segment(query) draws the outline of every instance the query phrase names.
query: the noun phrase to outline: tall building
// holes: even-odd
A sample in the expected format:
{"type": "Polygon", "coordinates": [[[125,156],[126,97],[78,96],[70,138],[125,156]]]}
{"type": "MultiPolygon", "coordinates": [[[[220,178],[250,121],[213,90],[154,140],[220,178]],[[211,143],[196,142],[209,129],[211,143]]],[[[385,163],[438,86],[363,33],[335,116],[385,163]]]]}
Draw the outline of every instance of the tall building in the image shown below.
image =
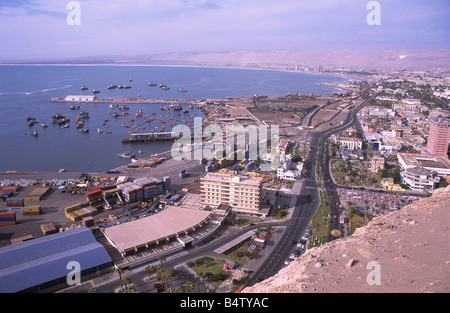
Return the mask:
{"type": "Polygon", "coordinates": [[[262,178],[252,178],[244,176],[238,176],[233,170],[225,173],[205,173],[200,179],[201,204],[216,207],[222,204],[229,204],[233,210],[243,212],[258,214],[260,209],[262,194],[262,178]]]}
{"type": "Polygon", "coordinates": [[[428,152],[434,155],[447,156],[450,138],[450,119],[445,119],[440,115],[430,120],[429,133],[427,147],[428,152]]]}

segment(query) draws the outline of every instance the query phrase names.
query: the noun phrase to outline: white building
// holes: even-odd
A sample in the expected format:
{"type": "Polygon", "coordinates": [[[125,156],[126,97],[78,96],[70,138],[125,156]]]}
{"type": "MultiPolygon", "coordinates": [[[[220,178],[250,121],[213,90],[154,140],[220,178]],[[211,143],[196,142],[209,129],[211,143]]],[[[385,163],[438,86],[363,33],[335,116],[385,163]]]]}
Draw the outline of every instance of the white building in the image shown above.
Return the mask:
{"type": "Polygon", "coordinates": [[[414,168],[409,168],[402,172],[401,173],[402,183],[406,185],[415,191],[419,191],[423,192],[425,191],[432,192],[441,179],[437,174],[437,173],[428,169],[419,167],[412,167],[414,168]]]}
{"type": "Polygon", "coordinates": [[[340,147],[340,149],[344,149],[359,150],[362,148],[362,140],[352,137],[340,137],[342,138],[338,139],[338,143],[340,147]]]}
{"type": "Polygon", "coordinates": [[[69,95],[65,97],[65,102],[93,102],[96,98],[96,96],[92,95],[69,95]]]}

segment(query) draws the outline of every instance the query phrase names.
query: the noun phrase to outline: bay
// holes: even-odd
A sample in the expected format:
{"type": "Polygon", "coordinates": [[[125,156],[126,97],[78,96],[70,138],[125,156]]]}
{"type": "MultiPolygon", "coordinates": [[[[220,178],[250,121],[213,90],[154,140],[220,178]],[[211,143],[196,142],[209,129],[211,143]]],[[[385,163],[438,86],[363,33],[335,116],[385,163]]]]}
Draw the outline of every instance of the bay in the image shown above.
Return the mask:
{"type": "Polygon", "coordinates": [[[184,119],[192,121],[194,116],[204,116],[202,110],[181,105],[190,111],[187,115],[175,116],[175,110],[161,111],[160,104],[128,104],[130,115],[125,119],[115,119],[107,112],[112,111],[120,113],[117,109],[110,108],[108,103],[80,104],[80,110],[71,110],[71,104],[50,102],[51,98],[85,94],[91,96],[94,89],[100,90],[98,98],[134,98],[138,97],[156,99],[224,99],[229,96],[250,96],[254,95],[281,96],[290,93],[312,94],[326,96],[332,95],[337,89],[319,84],[326,82],[346,82],[350,79],[334,76],[283,71],[205,67],[146,66],[14,65],[0,65],[0,171],[15,170],[25,172],[40,171],[57,171],[61,168],[71,171],[81,171],[90,172],[103,171],[130,163],[116,155],[127,150],[139,156],[138,151],[142,149],[142,157],[169,150],[174,142],[160,142],[140,144],[122,144],[121,139],[129,136],[130,128],[125,128],[126,124],[135,127],[136,132],[160,131],[162,123],[143,124],[143,117],[128,121],[139,110],[145,111],[143,115],[159,120],[166,119],[166,132],[171,130],[170,123],[182,124],[184,119]],[[90,116],[85,125],[91,130],[86,134],[78,132],[75,127],[75,120],[81,111],[88,111],[90,116]],[[71,119],[69,128],[63,128],[51,122],[54,113],[60,113],[71,119]],[[130,85],[131,89],[106,89],[110,84],[121,85],[130,85]],[[34,117],[39,123],[30,128],[25,120],[29,116],[34,117]],[[166,84],[171,90],[162,90],[158,84],[166,84]],[[43,121],[49,126],[45,129],[40,126],[43,121]],[[33,129],[38,131],[37,137],[31,135],[33,129]],[[157,87],[149,87],[148,83],[156,83],[157,87]],[[103,129],[102,135],[97,133],[97,128],[103,129]],[[89,89],[81,92],[81,86],[85,86],[89,89]],[[186,89],[188,92],[180,93],[178,89],[186,89]],[[146,129],[139,129],[140,125],[144,125],[146,129]]]}

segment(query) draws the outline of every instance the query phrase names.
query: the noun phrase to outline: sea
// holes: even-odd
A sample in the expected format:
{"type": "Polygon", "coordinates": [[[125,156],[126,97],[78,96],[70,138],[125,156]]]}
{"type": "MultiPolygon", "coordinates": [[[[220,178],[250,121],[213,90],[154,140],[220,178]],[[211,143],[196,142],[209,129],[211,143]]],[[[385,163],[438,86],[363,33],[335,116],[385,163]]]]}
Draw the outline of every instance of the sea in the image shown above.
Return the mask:
{"type": "Polygon", "coordinates": [[[110,108],[110,103],[81,103],[79,111],[70,108],[76,104],[50,102],[51,98],[65,97],[69,95],[92,95],[94,89],[99,90],[97,98],[193,99],[224,99],[229,96],[251,96],[255,95],[276,96],[297,93],[330,96],[339,89],[320,84],[324,82],[349,82],[350,78],[311,73],[274,70],[231,68],[204,67],[162,66],[68,65],[0,65],[0,172],[10,171],[31,172],[55,172],[61,169],[78,172],[101,172],[130,163],[130,160],[119,158],[118,154],[128,151],[140,157],[144,157],[170,150],[174,142],[166,141],[149,143],[129,144],[122,143],[122,138],[129,136],[131,130],[137,132],[170,131],[173,124],[184,124],[192,121],[195,116],[205,116],[200,108],[189,108],[187,104],[182,104],[183,109],[189,110],[188,114],[174,115],[180,111],[171,110],[161,111],[162,104],[157,102],[150,104],[127,104],[130,114],[121,119],[112,118],[111,112],[123,113],[117,108],[110,108]],[[89,112],[90,119],[85,120],[85,126],[89,128],[89,133],[81,133],[76,129],[75,121],[81,111],[89,112]],[[70,120],[68,129],[52,123],[52,116],[58,112],[70,120]],[[161,129],[162,123],[144,123],[144,119],[166,120],[166,129],[161,129]],[[106,89],[111,84],[120,85],[130,85],[130,89],[106,89]],[[38,123],[30,128],[27,122],[27,117],[34,117],[38,123]],[[171,90],[161,90],[159,84],[166,84],[171,90]],[[138,110],[143,111],[142,117],[134,117],[138,110]],[[33,130],[37,130],[38,136],[32,136],[33,130]],[[81,86],[86,86],[88,90],[82,91],[81,86]],[[158,86],[150,87],[148,83],[153,83],[158,86]],[[42,122],[49,126],[43,129],[42,122]],[[98,133],[96,129],[101,129],[103,133],[98,133]],[[181,93],[179,89],[188,90],[181,93]]]}

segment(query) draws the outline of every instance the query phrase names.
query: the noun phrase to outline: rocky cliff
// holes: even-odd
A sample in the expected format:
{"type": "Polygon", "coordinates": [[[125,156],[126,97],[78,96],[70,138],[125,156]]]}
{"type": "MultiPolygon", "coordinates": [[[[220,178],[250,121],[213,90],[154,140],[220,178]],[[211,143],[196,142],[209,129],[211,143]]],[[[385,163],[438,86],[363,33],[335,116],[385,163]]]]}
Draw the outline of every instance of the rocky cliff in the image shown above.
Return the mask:
{"type": "Polygon", "coordinates": [[[371,222],[359,229],[350,237],[333,241],[318,248],[309,249],[306,253],[274,276],[243,290],[243,292],[262,293],[351,292],[411,292],[415,293],[430,292],[449,292],[450,278],[450,231],[450,186],[435,191],[432,197],[419,200],[398,211],[374,218],[371,222]]]}

